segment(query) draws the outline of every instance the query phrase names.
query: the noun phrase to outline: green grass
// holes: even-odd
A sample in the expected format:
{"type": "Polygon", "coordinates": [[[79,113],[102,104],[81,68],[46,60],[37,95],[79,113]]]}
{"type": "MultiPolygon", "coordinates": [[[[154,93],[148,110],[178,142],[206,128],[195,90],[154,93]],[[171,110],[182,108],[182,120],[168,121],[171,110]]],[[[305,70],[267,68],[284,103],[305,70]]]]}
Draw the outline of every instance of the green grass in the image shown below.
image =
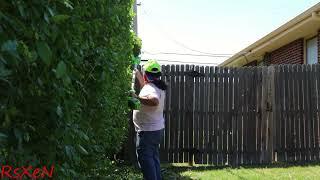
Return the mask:
{"type": "Polygon", "coordinates": [[[207,167],[202,166],[198,167],[174,167],[168,168],[176,173],[176,177],[170,179],[204,179],[202,180],[211,179],[228,179],[226,180],[233,179],[247,179],[258,180],[263,179],[267,180],[272,179],[299,179],[303,180],[308,179],[320,179],[320,165],[312,164],[308,165],[276,165],[264,167],[260,166],[261,167],[249,167],[231,168],[227,167],[223,168],[207,167]]]}
{"type": "MultiPolygon", "coordinates": [[[[242,179],[256,180],[289,179],[305,180],[306,179],[320,179],[320,164],[299,165],[291,164],[276,164],[276,165],[249,167],[251,166],[245,167],[234,168],[226,167],[221,167],[195,166],[191,167],[183,165],[162,165],[163,171],[163,176],[164,180],[187,180],[200,179],[207,180],[216,179],[237,180],[235,179],[244,180],[242,179]]],[[[110,179],[142,179],[142,175],[140,171],[134,168],[126,166],[122,166],[119,171],[114,173],[115,176],[110,179]]]]}

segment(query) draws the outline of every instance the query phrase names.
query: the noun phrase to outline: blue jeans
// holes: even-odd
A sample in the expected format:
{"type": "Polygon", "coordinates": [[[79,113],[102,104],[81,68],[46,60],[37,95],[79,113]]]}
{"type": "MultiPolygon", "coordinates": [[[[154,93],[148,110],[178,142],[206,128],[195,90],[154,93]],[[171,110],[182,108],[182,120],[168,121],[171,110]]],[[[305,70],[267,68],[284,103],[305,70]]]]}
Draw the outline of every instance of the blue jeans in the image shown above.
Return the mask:
{"type": "Polygon", "coordinates": [[[159,130],[157,131],[145,131],[137,132],[136,135],[136,146],[137,160],[138,158],[139,165],[143,173],[144,179],[149,180],[161,180],[160,162],[159,157],[159,147],[163,134],[163,130],[159,130]]]}

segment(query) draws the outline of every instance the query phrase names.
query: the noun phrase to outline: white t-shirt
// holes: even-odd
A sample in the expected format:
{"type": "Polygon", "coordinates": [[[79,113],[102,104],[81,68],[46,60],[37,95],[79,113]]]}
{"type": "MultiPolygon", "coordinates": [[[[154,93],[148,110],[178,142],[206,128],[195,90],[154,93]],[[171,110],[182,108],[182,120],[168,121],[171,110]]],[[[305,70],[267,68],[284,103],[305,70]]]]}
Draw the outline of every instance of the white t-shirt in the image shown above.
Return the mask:
{"type": "Polygon", "coordinates": [[[133,113],[133,122],[135,126],[135,130],[138,131],[155,131],[160,130],[164,128],[164,120],[163,113],[165,97],[165,91],[160,89],[157,87],[152,83],[148,83],[143,86],[143,87],[140,92],[139,96],[148,96],[148,95],[156,98],[159,100],[159,104],[156,106],[148,106],[141,103],[141,107],[140,110],[134,110],[133,113]]]}

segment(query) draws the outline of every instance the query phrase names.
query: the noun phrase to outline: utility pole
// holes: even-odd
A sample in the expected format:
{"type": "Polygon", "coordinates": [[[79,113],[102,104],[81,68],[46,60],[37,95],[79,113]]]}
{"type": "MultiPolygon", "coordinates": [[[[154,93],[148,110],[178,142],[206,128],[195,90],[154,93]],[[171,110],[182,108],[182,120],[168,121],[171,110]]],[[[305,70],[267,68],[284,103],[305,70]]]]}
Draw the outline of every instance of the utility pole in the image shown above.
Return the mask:
{"type": "MultiPolygon", "coordinates": [[[[126,143],[128,146],[128,148],[125,148],[124,151],[124,159],[129,160],[129,162],[135,166],[137,168],[139,168],[138,161],[136,156],[136,152],[135,143],[136,142],[135,138],[136,134],[134,129],[134,125],[132,120],[133,114],[131,110],[131,113],[128,113],[130,122],[129,123],[129,127],[128,138],[126,143]]],[[[135,15],[133,19],[133,31],[134,31],[136,35],[138,35],[138,31],[137,14],[137,0],[134,0],[133,9],[135,15]]]]}
{"type": "Polygon", "coordinates": [[[138,24],[137,20],[138,22],[137,15],[137,0],[134,0],[134,1],[133,9],[135,14],[134,21],[133,27],[134,25],[133,29],[137,36],[138,34],[138,24]]]}

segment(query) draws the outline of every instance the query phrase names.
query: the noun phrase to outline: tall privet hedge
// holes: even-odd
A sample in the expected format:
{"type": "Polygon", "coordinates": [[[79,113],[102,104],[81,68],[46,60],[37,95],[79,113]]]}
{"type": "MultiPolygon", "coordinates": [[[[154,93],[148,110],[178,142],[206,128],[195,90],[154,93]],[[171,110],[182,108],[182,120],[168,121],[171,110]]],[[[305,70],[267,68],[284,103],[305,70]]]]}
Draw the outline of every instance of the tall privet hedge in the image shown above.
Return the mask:
{"type": "Polygon", "coordinates": [[[132,0],[0,0],[0,164],[6,164],[19,167],[28,165],[39,166],[48,166],[55,165],[54,177],[82,177],[107,173],[110,165],[108,158],[118,151],[120,147],[127,129],[127,100],[126,93],[129,89],[130,81],[130,62],[132,55],[134,35],[131,31],[132,17],[132,0]]]}

